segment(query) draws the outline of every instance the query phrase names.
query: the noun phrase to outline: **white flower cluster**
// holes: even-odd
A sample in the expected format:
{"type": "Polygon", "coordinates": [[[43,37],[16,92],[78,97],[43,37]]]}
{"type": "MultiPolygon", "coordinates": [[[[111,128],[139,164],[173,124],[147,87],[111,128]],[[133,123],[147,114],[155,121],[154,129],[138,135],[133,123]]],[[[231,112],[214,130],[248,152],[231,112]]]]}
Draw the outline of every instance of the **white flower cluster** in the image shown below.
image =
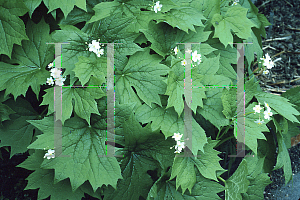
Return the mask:
{"type": "MultiPolygon", "coordinates": [[[[201,54],[197,54],[197,50],[195,50],[192,54],[192,60],[193,62],[197,62],[197,60],[199,65],[201,61],[201,54]]],[[[177,47],[177,45],[174,49],[175,54],[176,56],[179,50],[177,47]]],[[[188,62],[184,59],[185,60],[181,61],[181,64],[185,66],[187,63],[188,62]]],[[[191,53],[193,51],[191,50],[187,51],[187,52],[191,53]]],[[[193,67],[195,66],[193,63],[193,67]]]]}
{"type": "Polygon", "coordinates": [[[50,70],[51,74],[52,77],[48,78],[47,77],[47,81],[48,85],[53,85],[54,83],[54,81],[55,80],[56,85],[61,86],[62,86],[64,81],[65,81],[66,78],[64,76],[64,79],[61,75],[61,71],[56,68],[54,68],[54,64],[52,63],[51,62],[48,66],[49,69],[52,69],[50,70]],[[55,79],[53,81],[53,77],[55,79]]]}
{"type": "MultiPolygon", "coordinates": [[[[162,5],[158,4],[161,2],[159,1],[158,0],[154,6],[151,6],[153,8],[154,7],[155,14],[156,13],[158,12],[156,11],[161,11],[162,5]]],[[[150,4],[149,3],[149,5],[150,5],[150,4]]]]}
{"type": "MultiPolygon", "coordinates": [[[[183,135],[179,133],[173,133],[175,134],[171,137],[174,138],[177,143],[175,147],[176,149],[177,150],[173,153],[180,153],[184,147],[184,142],[181,142],[180,140],[183,135]]],[[[171,149],[174,147],[169,148],[171,149]]]]}
{"type": "MultiPolygon", "coordinates": [[[[265,102],[265,107],[267,108],[264,112],[264,118],[269,120],[270,118],[271,115],[272,117],[273,113],[272,114],[271,109],[267,103],[265,101],[264,104],[265,102]]],[[[260,107],[260,102],[259,105],[257,105],[252,109],[256,112],[253,114],[260,113],[260,110],[264,108],[260,107]]],[[[260,120],[260,118],[259,116],[259,120],[255,121],[255,123],[260,124],[261,124],[265,121],[264,120],[260,120]]]]}
{"type": "MultiPolygon", "coordinates": [[[[263,66],[267,67],[267,69],[270,69],[274,67],[276,61],[277,62],[279,60],[281,60],[281,58],[276,59],[274,62],[272,61],[268,53],[266,55],[265,53],[265,58],[261,58],[259,59],[263,60],[263,66]]],[[[268,74],[269,72],[269,70],[265,70],[264,69],[263,74],[268,74]]]]}
{"type": "Polygon", "coordinates": [[[53,150],[49,149],[47,153],[45,154],[44,158],[50,159],[51,158],[55,158],[55,150],[53,150]]]}
{"type": "Polygon", "coordinates": [[[236,2],[239,2],[239,0],[234,0],[232,6],[235,5],[239,4],[236,2]]]}
{"type": "Polygon", "coordinates": [[[99,46],[104,46],[103,44],[101,45],[99,43],[100,39],[97,40],[99,41],[94,40],[93,39],[91,44],[88,44],[89,48],[89,51],[94,52],[97,56],[98,57],[99,57],[104,54],[104,49],[100,49],[102,48],[99,46]]]}

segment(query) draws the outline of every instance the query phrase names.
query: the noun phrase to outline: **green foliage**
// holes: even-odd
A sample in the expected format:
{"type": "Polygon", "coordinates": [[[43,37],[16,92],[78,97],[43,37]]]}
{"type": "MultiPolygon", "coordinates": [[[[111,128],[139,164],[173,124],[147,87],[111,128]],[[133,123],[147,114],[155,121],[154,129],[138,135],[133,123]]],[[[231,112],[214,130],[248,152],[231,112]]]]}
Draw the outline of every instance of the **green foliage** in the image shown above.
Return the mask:
{"type": "MultiPolygon", "coordinates": [[[[290,139],[296,135],[300,117],[299,87],[291,89],[280,97],[262,92],[258,82],[253,75],[245,78],[245,149],[252,151],[238,164],[232,159],[219,157],[220,152],[234,155],[237,136],[236,111],[236,88],[222,88],[236,83],[237,48],[231,43],[244,42],[253,42],[245,46],[246,70],[251,74],[255,51],[258,59],[263,55],[261,37],[265,37],[265,26],[271,25],[250,0],[240,0],[239,5],[233,6],[226,0],[160,0],[161,9],[154,13],[155,2],[138,0],[72,0],[64,1],[42,0],[47,9],[44,17],[33,19],[33,12],[40,11],[41,0],[0,0],[0,37],[3,41],[0,46],[0,147],[11,147],[10,156],[30,150],[30,156],[18,166],[32,171],[25,189],[39,189],[38,199],[81,199],[85,193],[96,198],[105,200],[120,199],[128,200],[135,199],[199,199],[203,200],[220,199],[218,193],[225,192],[225,199],[263,199],[263,190],[271,182],[267,175],[274,169],[283,168],[286,183],[291,180],[291,166],[288,151],[290,139]],[[62,94],[62,143],[61,152],[65,157],[56,154],[55,158],[44,159],[48,149],[58,150],[54,143],[54,90],[54,86],[43,86],[50,74],[47,64],[61,62],[62,75],[67,78],[61,90],[62,94]],[[106,89],[113,89],[107,86],[107,69],[109,61],[114,63],[115,120],[114,141],[107,141],[107,114],[108,102],[106,89]],[[185,147],[177,158],[172,148],[177,144],[172,137],[174,133],[185,134],[188,128],[192,134],[192,147],[185,147]],[[267,102],[272,110],[273,116],[262,124],[256,124],[260,114],[253,112],[253,106],[267,102]],[[99,57],[88,48],[93,40],[103,43],[113,43],[114,58],[109,60],[108,46],[104,45],[104,54],[99,57]],[[201,62],[192,62],[192,66],[185,66],[180,62],[187,60],[184,43],[192,43],[192,51],[201,54],[201,62]],[[186,67],[191,67],[192,89],[192,105],[185,101],[186,67]],[[29,87],[46,108],[42,113],[36,111],[27,100],[29,87]],[[110,145],[115,142],[116,155],[121,157],[108,157],[106,141],[110,145]],[[276,143],[266,124],[275,130],[278,143],[278,158],[274,157],[276,143]],[[53,43],[70,43],[62,44],[61,55],[55,56],[53,43]],[[192,112],[191,121],[186,121],[184,109],[192,112]],[[192,157],[183,157],[189,151],[192,157]],[[174,53],[175,46],[179,51],[174,53]]],[[[182,140],[190,140],[182,136],[182,140]]]]}
{"type": "Polygon", "coordinates": [[[0,24],[1,28],[0,33],[1,42],[0,47],[0,54],[4,54],[11,58],[11,56],[14,43],[15,44],[21,45],[21,41],[24,40],[28,40],[28,37],[25,32],[25,26],[23,22],[18,16],[21,16],[25,14],[28,10],[24,3],[23,2],[19,2],[16,0],[7,1],[5,0],[1,0],[0,3],[0,24]]]}

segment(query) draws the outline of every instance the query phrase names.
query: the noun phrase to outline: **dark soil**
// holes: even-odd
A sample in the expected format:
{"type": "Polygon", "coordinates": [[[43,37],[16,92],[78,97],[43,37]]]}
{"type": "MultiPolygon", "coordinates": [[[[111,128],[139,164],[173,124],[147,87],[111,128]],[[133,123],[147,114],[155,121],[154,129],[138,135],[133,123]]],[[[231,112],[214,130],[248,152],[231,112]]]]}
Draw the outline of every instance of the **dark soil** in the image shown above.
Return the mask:
{"type": "MultiPolygon", "coordinates": [[[[267,34],[267,38],[263,40],[263,44],[264,54],[268,53],[271,57],[273,61],[278,58],[282,59],[275,63],[275,67],[273,67],[268,75],[261,74],[257,76],[260,83],[261,88],[266,92],[280,95],[287,90],[300,85],[300,13],[299,15],[300,4],[299,0],[276,0],[267,1],[269,0],[260,1],[258,0],[255,4],[258,8],[260,13],[264,14],[272,25],[266,28],[267,34]],[[276,57],[272,58],[273,55],[277,55],[276,57]],[[269,40],[273,38],[273,42],[269,40]]],[[[280,199],[274,195],[274,191],[277,190],[283,186],[285,182],[283,170],[282,168],[271,172],[270,177],[272,183],[265,188],[264,195],[265,199],[280,199]]],[[[300,172],[300,146],[299,144],[289,149],[288,150],[291,160],[293,174],[300,172]]],[[[275,156],[277,158],[277,152],[275,156]]]]}

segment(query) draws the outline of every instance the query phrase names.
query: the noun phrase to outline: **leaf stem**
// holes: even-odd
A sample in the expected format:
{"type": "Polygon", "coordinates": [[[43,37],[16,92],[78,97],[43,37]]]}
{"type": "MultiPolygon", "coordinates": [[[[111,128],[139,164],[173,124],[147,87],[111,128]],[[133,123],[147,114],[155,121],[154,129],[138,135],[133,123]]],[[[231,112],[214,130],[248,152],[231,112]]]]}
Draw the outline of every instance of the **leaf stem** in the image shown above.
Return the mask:
{"type": "Polygon", "coordinates": [[[48,108],[47,106],[42,112],[40,115],[41,117],[44,113],[48,108]]]}
{"type": "Polygon", "coordinates": [[[227,138],[226,139],[219,142],[214,148],[215,148],[219,146],[223,143],[226,142],[226,141],[231,139],[235,137],[233,136],[231,136],[227,138]]]}
{"type": "Polygon", "coordinates": [[[218,176],[219,179],[225,183],[226,181],[220,176],[218,176]]]}

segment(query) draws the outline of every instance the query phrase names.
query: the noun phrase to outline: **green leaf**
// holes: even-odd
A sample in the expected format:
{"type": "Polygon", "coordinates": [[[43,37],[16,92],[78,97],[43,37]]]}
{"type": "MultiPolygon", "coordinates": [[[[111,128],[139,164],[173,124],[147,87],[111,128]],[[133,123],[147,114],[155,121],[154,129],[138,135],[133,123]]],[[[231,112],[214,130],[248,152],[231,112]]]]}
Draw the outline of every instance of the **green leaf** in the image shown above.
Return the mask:
{"type": "MultiPolygon", "coordinates": [[[[92,188],[87,182],[80,186],[80,188],[73,192],[71,187],[70,180],[68,179],[63,180],[55,184],[54,179],[55,174],[53,169],[43,169],[39,168],[44,159],[43,157],[46,151],[39,150],[35,150],[37,151],[30,156],[22,163],[17,166],[31,170],[36,170],[25,179],[29,181],[28,182],[25,190],[32,189],[39,189],[38,194],[38,199],[43,199],[48,198],[51,194],[51,199],[62,199],[60,198],[67,199],[76,199],[81,200],[84,195],[85,191],[91,194],[90,188],[92,188]]],[[[92,196],[97,197],[101,199],[100,195],[96,196],[93,193],[92,196]]]]}
{"type": "MultiPolygon", "coordinates": [[[[258,114],[256,114],[252,113],[245,116],[245,130],[243,126],[241,130],[240,128],[240,132],[244,132],[245,134],[245,143],[257,156],[257,147],[258,147],[257,143],[257,139],[262,139],[267,140],[262,132],[264,132],[262,131],[269,132],[269,130],[266,125],[271,119],[270,117],[270,120],[264,119],[263,118],[264,122],[263,124],[258,124],[254,122],[258,120],[259,120],[259,118],[258,114]]],[[[253,112],[253,107],[258,104],[255,102],[251,104],[246,108],[245,113],[253,112]]],[[[237,126],[237,123],[234,123],[234,135],[237,139],[237,130],[235,130],[241,126],[237,126]]],[[[262,119],[262,115],[260,119],[263,120],[262,119]]]]}
{"type": "Polygon", "coordinates": [[[256,93],[255,96],[260,103],[263,104],[265,102],[269,104],[269,106],[281,115],[292,122],[295,122],[300,123],[295,116],[296,115],[300,115],[300,113],[293,107],[291,106],[295,106],[291,103],[287,101],[289,100],[283,97],[271,94],[264,92],[258,92],[260,93],[256,93]]]}
{"type": "Polygon", "coordinates": [[[12,120],[9,117],[9,115],[16,113],[8,106],[4,104],[0,103],[0,125],[3,126],[2,122],[8,120],[12,120]]]}
{"type": "Polygon", "coordinates": [[[116,95],[121,97],[120,103],[126,103],[132,101],[130,95],[134,94],[132,90],[131,86],[133,86],[137,92],[137,94],[145,103],[151,107],[151,102],[156,103],[161,106],[160,98],[159,98],[158,94],[163,94],[167,85],[161,80],[165,79],[159,76],[162,75],[166,75],[169,70],[167,66],[158,63],[162,60],[160,56],[156,55],[149,55],[149,47],[143,52],[138,52],[130,57],[128,61],[125,66],[120,66],[121,72],[115,74],[116,80],[116,95]]]}
{"type": "Polygon", "coordinates": [[[251,30],[251,37],[250,37],[242,42],[247,43],[251,43],[253,44],[249,44],[245,45],[245,55],[247,59],[249,66],[251,65],[252,61],[254,61],[254,51],[257,55],[257,58],[262,58],[263,52],[260,45],[258,40],[255,34],[251,30]]]}
{"type": "Polygon", "coordinates": [[[227,119],[231,119],[235,116],[237,108],[237,104],[236,104],[237,99],[236,95],[237,93],[237,89],[235,88],[230,88],[228,91],[227,88],[224,88],[222,92],[222,98],[221,96],[222,102],[223,108],[224,108],[222,112],[227,119]]]}
{"type": "Polygon", "coordinates": [[[274,116],[273,119],[274,124],[276,128],[276,132],[280,132],[282,135],[286,135],[288,131],[288,122],[284,117],[280,116],[274,116]]]}
{"type": "Polygon", "coordinates": [[[133,13],[138,11],[137,7],[133,6],[128,7],[128,4],[117,2],[119,1],[114,1],[110,2],[102,2],[94,6],[93,10],[95,11],[95,15],[86,23],[91,23],[105,18],[110,16],[114,13],[131,13],[129,14],[133,15],[133,13]]]}
{"type": "MultiPolygon", "coordinates": [[[[85,22],[89,21],[94,14],[93,8],[94,4],[93,6],[94,3],[90,1],[85,2],[87,3],[86,8],[87,6],[87,12],[83,10],[76,7],[70,12],[66,18],[62,18],[59,24],[71,25],[75,25],[81,22],[85,22]]],[[[56,11],[51,11],[54,12],[56,11]]],[[[97,1],[99,0],[95,0],[97,1]]]]}
{"type": "MultiPolygon", "coordinates": [[[[72,157],[59,157],[57,156],[48,160],[46,158],[41,165],[41,168],[46,169],[55,169],[55,175],[54,184],[67,178],[71,179],[70,180],[73,192],[86,181],[88,180],[93,188],[94,192],[103,185],[112,185],[115,189],[116,187],[118,179],[122,179],[120,167],[115,157],[100,157],[97,155],[106,155],[106,148],[105,144],[106,136],[106,130],[96,128],[94,126],[88,126],[86,122],[80,118],[74,117],[67,121],[62,128],[62,155],[69,155],[72,157]],[[108,170],[107,166],[110,166],[108,170]]],[[[54,117],[50,116],[40,120],[29,120],[27,121],[45,133],[40,135],[37,140],[27,147],[31,149],[43,149],[45,148],[54,149],[54,136],[53,132],[54,122],[54,117]]],[[[102,121],[97,123],[106,123],[102,121]]]]}
{"type": "Polygon", "coordinates": [[[89,80],[91,76],[93,76],[101,80],[102,83],[106,83],[105,77],[107,73],[107,59],[103,57],[98,58],[95,54],[91,54],[87,59],[87,57],[79,56],[78,59],[79,60],[75,65],[76,67],[72,70],[75,72],[75,76],[78,77],[79,77],[79,81],[80,81],[82,85],[85,85],[89,80]]]}
{"type": "Polygon", "coordinates": [[[212,21],[213,26],[215,27],[215,31],[214,38],[219,38],[220,42],[225,45],[225,49],[229,43],[232,48],[233,46],[233,37],[231,31],[232,30],[239,38],[246,39],[251,36],[251,27],[255,26],[252,21],[251,21],[246,17],[248,9],[237,6],[231,6],[227,11],[225,15],[226,16],[221,16],[221,15],[217,13],[213,16],[212,21]]]}
{"type": "Polygon", "coordinates": [[[257,88],[260,88],[259,81],[255,81],[254,77],[253,76],[250,80],[246,81],[245,86],[245,105],[247,105],[253,98],[258,91],[257,92],[257,88]]]}
{"type": "MultiPolygon", "coordinates": [[[[3,105],[9,106],[14,113],[10,116],[11,120],[3,122],[3,127],[0,127],[0,141],[1,139],[0,147],[7,146],[11,146],[10,159],[14,155],[18,153],[23,153],[27,151],[27,147],[31,142],[33,138],[33,130],[36,128],[29,123],[25,120],[30,120],[38,118],[38,113],[33,109],[29,102],[21,98],[17,98],[16,102],[12,99],[7,100],[3,105]]],[[[38,134],[42,133],[36,129],[36,133],[38,134]]]]}
{"type": "Polygon", "coordinates": [[[186,191],[183,195],[180,188],[179,188],[178,192],[176,189],[176,185],[175,180],[169,181],[168,178],[168,174],[161,177],[154,184],[150,190],[149,194],[148,195],[147,200],[160,200],[169,199],[184,200],[189,199],[218,200],[222,199],[216,194],[222,191],[224,191],[224,187],[220,184],[214,181],[204,178],[196,169],[196,183],[192,189],[192,193],[190,194],[186,191]]]}
{"type": "MultiPolygon", "coordinates": [[[[169,53],[173,51],[175,46],[179,47],[177,43],[198,42],[203,42],[207,40],[211,32],[212,31],[202,31],[205,29],[202,27],[197,27],[195,28],[196,32],[189,31],[188,35],[186,32],[185,32],[178,29],[175,29],[163,23],[155,24],[155,22],[151,21],[148,26],[147,29],[142,29],[140,30],[151,43],[151,44],[150,48],[154,50],[155,52],[164,57],[171,54],[169,53]]],[[[210,50],[211,52],[213,48],[208,47],[207,44],[203,44],[201,43],[200,46],[200,53],[206,55],[210,50]]]]}
{"type": "Polygon", "coordinates": [[[28,38],[25,31],[25,27],[23,21],[17,16],[21,16],[25,14],[28,10],[23,2],[24,1],[13,0],[9,0],[11,1],[1,1],[0,4],[0,37],[1,41],[0,48],[0,54],[4,54],[11,58],[13,47],[14,44],[21,45],[21,41],[24,40],[28,40],[28,38]]]}
{"type": "Polygon", "coordinates": [[[272,183],[267,173],[263,173],[263,167],[265,159],[265,157],[261,158],[257,157],[259,156],[255,156],[253,157],[246,157],[244,158],[247,162],[248,173],[247,178],[250,182],[247,192],[242,194],[243,199],[247,200],[251,200],[264,199],[264,193],[265,187],[271,183],[272,183]]]}
{"type": "Polygon", "coordinates": [[[209,58],[215,57],[219,55],[220,54],[219,70],[217,72],[218,76],[219,75],[225,76],[231,79],[236,81],[237,74],[235,70],[233,68],[231,64],[237,64],[237,51],[235,47],[231,48],[233,47],[227,46],[225,49],[224,46],[217,40],[219,39],[210,39],[206,41],[209,45],[217,50],[212,52],[212,53],[207,56],[209,58]]]}
{"type": "MultiPolygon", "coordinates": [[[[225,118],[225,117],[222,113],[223,109],[221,97],[222,95],[222,88],[207,88],[206,95],[207,99],[203,99],[203,108],[197,108],[197,112],[199,112],[204,118],[208,120],[215,126],[219,129],[223,126],[227,126],[229,124],[229,120],[225,118]]],[[[200,78],[200,82],[205,86],[212,86],[229,85],[230,81],[230,79],[224,76],[218,75],[198,75],[200,78]]]]}
{"type": "Polygon", "coordinates": [[[79,8],[85,11],[87,11],[86,6],[86,0],[71,0],[63,1],[63,2],[59,0],[49,0],[49,9],[48,13],[49,13],[54,10],[58,8],[60,8],[64,14],[65,17],[72,11],[75,5],[79,8]]]}
{"type": "Polygon", "coordinates": [[[12,60],[7,60],[11,64],[0,62],[0,72],[1,76],[0,83],[0,90],[6,89],[5,96],[9,94],[9,93],[13,94],[15,100],[21,93],[24,97],[30,85],[37,98],[38,98],[40,90],[40,86],[46,83],[48,77],[50,77],[50,73],[44,68],[53,60],[54,54],[54,50],[53,46],[45,44],[52,41],[49,35],[50,28],[43,19],[42,19],[39,24],[34,24],[30,19],[28,22],[26,32],[30,40],[22,41],[22,46],[15,46],[12,56],[12,60]],[[19,65],[11,65],[16,63],[19,65]]]}
{"type": "Polygon", "coordinates": [[[196,182],[196,174],[194,168],[195,165],[201,174],[206,178],[218,181],[216,175],[216,170],[223,170],[219,163],[220,158],[216,155],[220,153],[212,148],[218,143],[218,141],[214,141],[208,138],[208,143],[204,147],[204,153],[199,152],[200,158],[188,157],[175,157],[172,168],[171,176],[169,180],[171,180],[176,177],[176,190],[178,190],[178,187],[181,186],[182,194],[186,191],[187,187],[191,193],[192,189],[196,182]]]}
{"type": "MultiPolygon", "coordinates": [[[[204,56],[200,64],[196,68],[197,73],[201,75],[215,75],[219,68],[219,63],[220,55],[216,56],[218,57],[206,58],[204,56]]],[[[200,52],[202,52],[202,48],[200,48],[200,52]]]]}
{"type": "Polygon", "coordinates": [[[29,10],[29,15],[31,19],[32,17],[32,15],[35,9],[41,4],[42,0],[24,0],[24,3],[29,10]]]}
{"type": "Polygon", "coordinates": [[[217,156],[217,155],[222,152],[217,151],[214,149],[213,148],[217,145],[218,141],[216,140],[212,140],[211,137],[209,137],[205,146],[204,147],[204,154],[203,152],[199,152],[200,157],[198,157],[195,161],[196,166],[201,174],[206,178],[218,181],[217,178],[216,173],[217,175],[217,171],[222,171],[224,170],[220,165],[219,161],[222,159],[217,156]]]}
{"type": "Polygon", "coordinates": [[[283,97],[289,100],[289,102],[297,106],[295,107],[299,112],[300,110],[300,87],[298,86],[293,88],[292,88],[288,90],[280,96],[283,97]]]}
{"type": "Polygon", "coordinates": [[[283,169],[285,180],[285,186],[291,179],[292,181],[292,173],[291,160],[285,143],[283,139],[283,135],[279,132],[276,132],[276,135],[278,143],[278,152],[277,161],[276,165],[273,170],[276,170],[283,167],[283,169]]]}
{"type": "MultiPolygon", "coordinates": [[[[172,108],[166,109],[159,106],[155,104],[152,105],[152,108],[144,103],[143,105],[137,108],[136,113],[137,119],[143,123],[147,123],[152,121],[151,127],[153,131],[154,130],[161,129],[166,138],[174,135],[174,133],[184,133],[184,120],[182,114],[179,118],[176,114],[175,110],[172,108]]],[[[194,118],[192,118],[192,131],[193,129],[192,136],[192,150],[193,155],[197,155],[199,149],[204,152],[203,146],[207,143],[207,139],[204,131],[200,125],[196,122],[194,118]]]]}
{"type": "Polygon", "coordinates": [[[190,7],[192,7],[202,12],[205,18],[209,21],[210,21],[215,13],[220,13],[220,1],[218,0],[199,0],[197,1],[192,1],[190,5],[190,7]]]}
{"type": "MultiPolygon", "coordinates": [[[[99,88],[78,88],[72,87],[74,88],[62,88],[62,102],[61,100],[62,108],[62,123],[63,125],[65,121],[71,117],[73,109],[73,107],[76,114],[80,117],[86,120],[90,126],[91,113],[94,113],[100,115],[99,110],[98,112],[97,105],[95,99],[99,99],[104,96],[107,95],[99,88]],[[74,104],[72,103],[74,100],[74,104]]],[[[45,90],[47,92],[46,93],[43,97],[43,101],[40,105],[49,105],[48,111],[48,115],[54,112],[54,87],[50,88],[45,90]]]]}
{"type": "Polygon", "coordinates": [[[119,155],[125,155],[125,158],[122,158],[120,166],[121,166],[123,179],[117,184],[117,190],[113,190],[110,186],[104,193],[105,199],[113,200],[120,199],[138,199],[140,195],[146,198],[149,190],[153,184],[153,181],[147,173],[148,170],[152,170],[159,168],[166,170],[167,167],[172,165],[172,163],[174,156],[174,152],[169,148],[174,144],[174,140],[171,138],[165,139],[163,135],[158,130],[152,131],[149,124],[143,128],[136,120],[134,115],[132,114],[128,120],[124,121],[124,126],[125,148],[118,150],[116,154],[119,155]]]}
{"type": "Polygon", "coordinates": [[[247,165],[247,161],[243,159],[239,166],[232,176],[225,182],[225,200],[242,200],[242,196],[241,193],[246,193],[247,190],[250,183],[248,179],[247,178],[248,170],[247,165]]]}
{"type": "Polygon", "coordinates": [[[190,29],[194,32],[196,32],[194,25],[199,26],[204,26],[201,20],[207,19],[203,16],[202,12],[200,12],[194,8],[190,7],[182,7],[178,8],[174,8],[169,11],[170,12],[164,13],[159,13],[157,16],[156,14],[154,19],[158,22],[156,23],[165,22],[172,26],[173,28],[176,27],[184,31],[188,34],[188,30],[190,29]]]}
{"type": "MultiPolygon", "coordinates": [[[[184,102],[182,96],[184,93],[184,66],[176,59],[172,56],[171,64],[172,68],[168,76],[167,83],[167,89],[165,93],[165,95],[169,95],[168,104],[166,108],[168,108],[174,106],[175,110],[178,114],[178,116],[180,116],[183,110],[184,106],[184,102]]],[[[204,87],[203,86],[200,81],[200,79],[195,76],[193,76],[193,84],[201,88],[198,88],[194,87],[194,89],[192,93],[192,96],[194,100],[191,105],[191,109],[192,109],[195,114],[196,112],[197,106],[203,107],[203,104],[202,99],[206,98],[206,97],[205,93],[206,89],[200,87],[204,87]]]]}
{"type": "Polygon", "coordinates": [[[57,30],[52,33],[51,35],[54,42],[67,42],[71,44],[66,44],[62,45],[61,56],[56,58],[61,58],[61,68],[65,68],[66,69],[63,75],[64,76],[70,75],[70,85],[74,85],[74,84],[76,80],[74,71],[72,71],[75,67],[75,65],[78,61],[78,56],[82,56],[87,57],[92,53],[85,49],[89,46],[85,45],[85,42],[89,41],[88,40],[88,35],[83,32],[79,29],[74,26],[70,25],[60,25],[61,30],[57,30]]]}

